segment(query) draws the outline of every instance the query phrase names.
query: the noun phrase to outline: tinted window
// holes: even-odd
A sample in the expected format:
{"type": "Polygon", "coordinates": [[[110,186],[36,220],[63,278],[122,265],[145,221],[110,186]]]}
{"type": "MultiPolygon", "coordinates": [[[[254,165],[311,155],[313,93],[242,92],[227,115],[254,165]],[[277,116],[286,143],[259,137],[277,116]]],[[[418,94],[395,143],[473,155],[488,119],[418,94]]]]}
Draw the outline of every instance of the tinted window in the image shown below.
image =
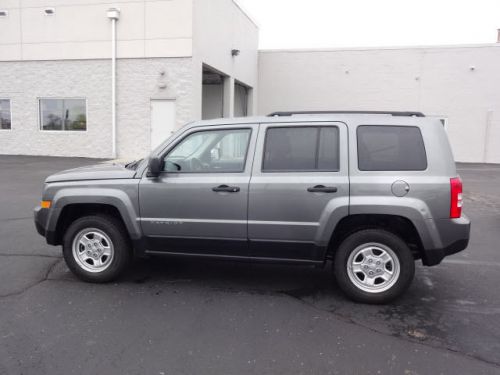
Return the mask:
{"type": "Polygon", "coordinates": [[[263,171],[338,171],[339,167],[339,155],[338,148],[339,139],[337,127],[318,127],[308,126],[306,127],[290,127],[268,128],[266,135],[263,165],[263,171]]]}
{"type": "Polygon", "coordinates": [[[358,166],[360,170],[371,171],[394,171],[417,170],[426,170],[427,164],[425,149],[420,129],[416,127],[398,126],[359,126],[357,130],[358,158],[358,166]]]}
{"type": "Polygon", "coordinates": [[[232,129],[230,130],[224,130],[202,131],[193,133],[187,136],[177,145],[173,149],[165,158],[164,169],[169,172],[190,173],[196,172],[200,173],[235,172],[242,172],[244,169],[245,162],[251,131],[250,129],[232,129]]]}

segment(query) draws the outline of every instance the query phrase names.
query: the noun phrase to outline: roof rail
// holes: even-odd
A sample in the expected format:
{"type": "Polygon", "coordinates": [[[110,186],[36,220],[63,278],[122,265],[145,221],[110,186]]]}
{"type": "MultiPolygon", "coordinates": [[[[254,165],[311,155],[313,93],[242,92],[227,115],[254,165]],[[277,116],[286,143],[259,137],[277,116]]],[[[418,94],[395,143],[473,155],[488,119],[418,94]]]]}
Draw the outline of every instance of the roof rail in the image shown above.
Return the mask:
{"type": "Polygon", "coordinates": [[[329,114],[383,114],[395,116],[403,116],[426,117],[422,112],[406,111],[277,111],[279,112],[274,112],[267,115],[270,117],[279,116],[277,117],[285,116],[300,115],[329,114]]]}

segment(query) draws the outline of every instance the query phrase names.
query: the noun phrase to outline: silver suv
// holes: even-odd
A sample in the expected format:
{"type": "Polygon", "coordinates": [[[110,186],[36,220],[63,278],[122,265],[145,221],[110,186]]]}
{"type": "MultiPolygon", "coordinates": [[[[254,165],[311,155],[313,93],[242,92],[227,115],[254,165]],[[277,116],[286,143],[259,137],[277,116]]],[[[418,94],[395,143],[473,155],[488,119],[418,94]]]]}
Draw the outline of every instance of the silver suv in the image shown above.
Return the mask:
{"type": "Polygon", "coordinates": [[[210,258],[323,266],[330,260],[339,286],[351,299],[368,303],[385,303],[400,295],[411,283],[418,258],[427,266],[436,265],[446,256],[465,249],[469,241],[470,221],[462,212],[462,183],[458,176],[446,134],[439,120],[426,117],[419,112],[305,112],[283,113],[262,117],[200,121],[186,125],[153,151],[149,158],[124,165],[101,165],[68,170],[46,178],[41,205],[35,209],[35,226],[51,245],[61,245],[67,265],[82,280],[94,282],[105,282],[117,278],[133,257],[160,255],[210,258]]]}

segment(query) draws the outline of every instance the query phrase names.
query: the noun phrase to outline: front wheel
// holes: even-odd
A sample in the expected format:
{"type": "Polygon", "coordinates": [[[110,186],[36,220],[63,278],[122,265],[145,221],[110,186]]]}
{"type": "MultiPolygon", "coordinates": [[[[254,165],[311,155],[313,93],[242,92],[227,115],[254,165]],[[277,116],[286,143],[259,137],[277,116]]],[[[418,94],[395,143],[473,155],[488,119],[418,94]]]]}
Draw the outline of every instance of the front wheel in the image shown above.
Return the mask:
{"type": "Polygon", "coordinates": [[[128,237],[124,228],[121,222],[113,217],[109,216],[87,216],[78,219],[71,224],[64,235],[63,242],[63,255],[67,265],[76,276],[85,281],[100,283],[112,281],[122,273],[131,260],[131,249],[128,237]]]}
{"type": "Polygon", "coordinates": [[[390,232],[379,229],[366,229],[351,234],[343,241],[335,253],[334,264],[335,277],[342,291],[350,298],[358,302],[376,304],[380,304],[389,302],[401,295],[409,286],[413,280],[415,269],[414,259],[408,246],[401,238],[390,232]]]}

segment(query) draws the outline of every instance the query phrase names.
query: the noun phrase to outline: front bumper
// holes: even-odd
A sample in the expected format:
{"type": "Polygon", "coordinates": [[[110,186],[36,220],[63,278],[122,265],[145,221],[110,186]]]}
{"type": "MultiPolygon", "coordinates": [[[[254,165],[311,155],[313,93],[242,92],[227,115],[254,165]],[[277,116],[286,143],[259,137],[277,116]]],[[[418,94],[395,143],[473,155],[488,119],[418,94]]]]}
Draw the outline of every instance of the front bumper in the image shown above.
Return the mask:
{"type": "Polygon", "coordinates": [[[37,205],[34,210],[34,221],[37,232],[42,236],[46,238],[47,243],[51,245],[57,245],[57,241],[56,237],[55,232],[48,229],[48,225],[49,213],[51,209],[45,209],[37,205]]]}
{"type": "Polygon", "coordinates": [[[34,210],[34,221],[37,232],[41,235],[45,237],[46,232],[45,228],[45,224],[47,220],[46,213],[46,209],[42,209],[40,206],[36,206],[34,210]]]}
{"type": "Polygon", "coordinates": [[[470,236],[470,227],[471,223],[467,216],[463,215],[461,218],[455,219],[444,219],[435,221],[437,232],[440,234],[442,246],[438,248],[430,249],[424,249],[422,256],[422,263],[427,266],[431,266],[439,264],[443,259],[445,257],[459,252],[467,248],[470,236]]]}

